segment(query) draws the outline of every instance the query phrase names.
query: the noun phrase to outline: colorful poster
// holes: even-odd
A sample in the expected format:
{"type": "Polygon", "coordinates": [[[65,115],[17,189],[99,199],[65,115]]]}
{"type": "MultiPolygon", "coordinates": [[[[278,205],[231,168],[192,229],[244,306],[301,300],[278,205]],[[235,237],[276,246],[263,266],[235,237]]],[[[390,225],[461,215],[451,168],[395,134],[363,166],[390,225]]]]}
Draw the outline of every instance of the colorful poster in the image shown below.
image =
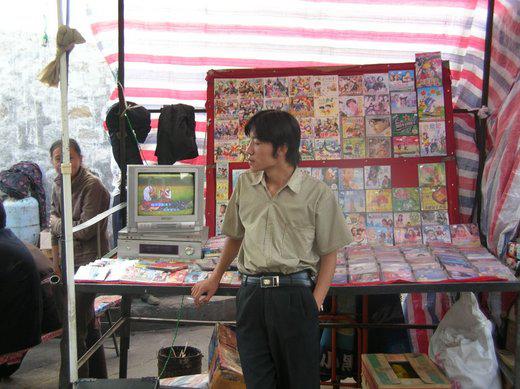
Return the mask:
{"type": "Polygon", "coordinates": [[[424,187],[420,188],[421,204],[421,210],[446,210],[448,205],[447,202],[447,192],[445,186],[438,187],[424,187]]]}
{"type": "Polygon", "coordinates": [[[421,212],[422,225],[445,225],[449,224],[449,217],[447,211],[443,210],[439,210],[435,211],[421,212]]]}
{"type": "Polygon", "coordinates": [[[421,216],[420,212],[394,212],[394,226],[397,228],[401,228],[415,226],[421,226],[421,216]]]}
{"type": "Polygon", "coordinates": [[[339,168],[339,191],[350,190],[363,190],[364,188],[363,168],[339,168]]]}
{"type": "Polygon", "coordinates": [[[404,228],[394,228],[394,236],[395,244],[418,244],[422,243],[422,239],[421,228],[420,226],[412,226],[404,228]]]}
{"type": "Polygon", "coordinates": [[[388,72],[389,80],[389,87],[390,91],[401,91],[406,90],[413,91],[415,88],[415,74],[413,70],[391,70],[388,72]]]}
{"type": "Polygon", "coordinates": [[[314,97],[314,117],[335,117],[337,122],[337,118],[339,111],[338,97],[314,97]]]}
{"type": "Polygon", "coordinates": [[[420,121],[437,121],[444,120],[445,115],[444,96],[444,91],[442,87],[432,87],[419,88],[417,91],[418,103],[418,115],[420,121]]]}
{"type": "Polygon", "coordinates": [[[366,189],[366,212],[392,212],[392,189],[366,189]]]}
{"type": "Polygon", "coordinates": [[[272,78],[264,78],[264,95],[266,99],[272,98],[287,97],[289,96],[289,82],[288,78],[284,77],[276,77],[272,78]]]}
{"type": "Polygon", "coordinates": [[[289,96],[312,96],[313,92],[311,86],[311,76],[294,76],[289,78],[289,96]]]}
{"type": "Polygon", "coordinates": [[[290,113],[296,117],[314,117],[314,101],[312,97],[304,96],[299,96],[291,98],[291,102],[290,113]]]}
{"type": "Polygon", "coordinates": [[[300,143],[300,151],[301,159],[304,160],[313,160],[315,159],[314,150],[314,140],[310,139],[302,139],[300,143]]]}
{"type": "Polygon", "coordinates": [[[391,118],[387,114],[382,116],[369,116],[365,118],[366,120],[365,124],[366,132],[366,136],[379,137],[391,137],[391,118]]]}
{"type": "Polygon", "coordinates": [[[444,120],[440,122],[423,122],[419,123],[420,141],[420,150],[421,156],[438,156],[447,155],[446,144],[446,133],[444,120]]]}
{"type": "Polygon", "coordinates": [[[391,111],[393,114],[402,113],[417,113],[417,97],[415,91],[411,92],[392,92],[390,96],[391,106],[391,111]]]}
{"type": "Polygon", "coordinates": [[[439,186],[446,186],[446,181],[445,164],[442,162],[438,163],[434,163],[422,164],[418,166],[419,186],[423,187],[428,186],[428,187],[439,186]]]}
{"type": "Polygon", "coordinates": [[[363,74],[363,92],[365,95],[370,94],[384,94],[388,95],[389,91],[389,81],[387,73],[374,73],[370,74],[363,74]]]}
{"type": "Polygon", "coordinates": [[[367,147],[367,158],[391,158],[392,156],[391,137],[366,137],[367,147]]]}
{"type": "Polygon", "coordinates": [[[322,160],[341,159],[341,144],[338,136],[337,138],[332,138],[316,139],[314,146],[314,152],[316,160],[322,160]]]}
{"type": "Polygon", "coordinates": [[[393,140],[393,153],[394,157],[415,157],[420,155],[419,148],[419,136],[397,136],[392,138],[393,140]]]}
{"type": "Polygon", "coordinates": [[[241,99],[248,99],[263,98],[263,79],[259,78],[254,78],[252,79],[238,79],[238,83],[239,97],[241,99]]]}
{"type": "Polygon", "coordinates": [[[352,138],[365,138],[365,121],[364,117],[348,117],[344,115],[340,115],[340,126],[342,134],[343,139],[352,138]]]}
{"type": "Polygon", "coordinates": [[[390,212],[385,212],[381,213],[367,213],[366,216],[366,226],[369,227],[393,227],[393,214],[390,212]]]}
{"type": "Polygon", "coordinates": [[[442,86],[442,61],[440,52],[434,52],[432,53],[420,53],[416,54],[416,62],[415,66],[416,78],[416,82],[417,88],[421,87],[438,86],[442,86]]]}
{"type": "Polygon", "coordinates": [[[392,114],[391,118],[392,136],[403,136],[418,135],[419,133],[418,118],[417,114],[413,113],[406,113],[402,114],[392,114]]]}
{"type": "Polygon", "coordinates": [[[339,76],[338,80],[339,88],[339,96],[362,95],[363,93],[363,79],[362,75],[355,75],[353,76],[339,76]]]}
{"type": "Polygon", "coordinates": [[[315,97],[324,96],[338,96],[338,75],[326,75],[324,76],[313,76],[311,79],[311,84],[313,93],[315,97]]]}
{"type": "Polygon", "coordinates": [[[383,189],[391,187],[391,170],[390,166],[364,166],[365,188],[368,189],[383,189]]]}
{"type": "Polygon", "coordinates": [[[411,187],[413,188],[393,188],[393,208],[394,212],[416,211],[420,211],[419,190],[420,189],[411,187]]]}
{"type": "Polygon", "coordinates": [[[388,94],[378,94],[376,95],[364,95],[363,103],[365,116],[376,115],[390,115],[390,98],[388,94]]]}
{"type": "Polygon", "coordinates": [[[347,96],[339,98],[339,109],[340,113],[346,116],[350,117],[363,116],[364,114],[363,103],[364,101],[363,96],[347,96]]]}
{"type": "Polygon", "coordinates": [[[238,97],[238,80],[234,79],[215,79],[214,84],[214,99],[230,99],[238,97]]]}
{"type": "Polygon", "coordinates": [[[321,118],[313,118],[313,128],[316,139],[331,138],[340,138],[340,132],[337,117],[323,117],[321,118]]]}
{"type": "Polygon", "coordinates": [[[349,138],[343,140],[343,157],[346,159],[355,159],[364,158],[366,154],[365,153],[365,138],[349,138]]]}
{"type": "Polygon", "coordinates": [[[348,190],[346,191],[340,192],[340,198],[341,198],[340,202],[342,206],[344,214],[352,213],[365,212],[365,192],[361,190],[348,190]]]}

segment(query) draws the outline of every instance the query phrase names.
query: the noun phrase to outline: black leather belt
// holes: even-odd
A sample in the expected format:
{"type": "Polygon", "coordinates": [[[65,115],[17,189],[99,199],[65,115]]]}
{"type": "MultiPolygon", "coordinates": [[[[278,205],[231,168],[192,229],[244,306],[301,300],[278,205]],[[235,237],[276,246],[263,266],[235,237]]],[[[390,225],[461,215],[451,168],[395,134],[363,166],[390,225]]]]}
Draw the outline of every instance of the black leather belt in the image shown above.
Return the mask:
{"type": "Polygon", "coordinates": [[[251,285],[260,285],[261,288],[270,288],[292,286],[301,286],[312,287],[313,283],[309,275],[306,271],[303,271],[295,273],[286,275],[242,275],[242,286],[251,285]]]}

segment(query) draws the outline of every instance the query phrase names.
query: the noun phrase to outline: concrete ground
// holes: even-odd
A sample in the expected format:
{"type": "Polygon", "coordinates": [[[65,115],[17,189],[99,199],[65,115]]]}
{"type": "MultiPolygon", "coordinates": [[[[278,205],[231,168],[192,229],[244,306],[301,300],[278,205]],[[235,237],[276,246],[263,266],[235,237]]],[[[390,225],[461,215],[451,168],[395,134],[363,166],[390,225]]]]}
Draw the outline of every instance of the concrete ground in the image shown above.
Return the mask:
{"type": "MultiPolygon", "coordinates": [[[[59,339],[54,339],[30,350],[26,356],[19,370],[13,374],[9,380],[0,382],[0,389],[54,389],[58,387],[58,376],[60,360],[59,339]]],[[[128,364],[128,378],[158,376],[157,359],[158,349],[171,345],[174,330],[164,329],[162,330],[132,332],[131,337],[128,364]]],[[[207,371],[207,350],[213,327],[209,326],[192,326],[188,327],[180,327],[175,344],[184,346],[186,342],[190,345],[201,350],[203,354],[202,367],[203,372],[207,371]]],[[[112,348],[112,341],[108,340],[105,344],[105,351],[108,372],[110,378],[118,378],[119,366],[119,360],[112,348]]]]}

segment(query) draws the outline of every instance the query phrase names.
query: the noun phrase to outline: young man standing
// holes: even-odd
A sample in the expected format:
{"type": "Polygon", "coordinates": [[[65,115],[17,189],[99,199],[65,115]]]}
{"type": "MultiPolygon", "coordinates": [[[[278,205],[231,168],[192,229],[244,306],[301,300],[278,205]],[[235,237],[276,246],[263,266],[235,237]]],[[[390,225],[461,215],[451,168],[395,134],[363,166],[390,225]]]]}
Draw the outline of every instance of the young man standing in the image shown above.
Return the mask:
{"type": "Polygon", "coordinates": [[[343,217],[334,194],[324,183],[307,175],[297,167],[299,160],[300,128],[295,118],[286,112],[270,110],[260,112],[253,116],[245,127],[246,134],[252,138],[247,149],[250,170],[240,176],[228,205],[222,229],[227,237],[219,263],[210,278],[195,285],[191,291],[197,305],[209,301],[218,288],[221,277],[234,258],[238,256],[238,266],[242,276],[242,285],[237,294],[237,339],[242,368],[248,389],[291,388],[319,388],[319,341],[318,312],[328,291],[335,270],[337,250],[350,242],[351,238],[346,229],[343,217]]]}

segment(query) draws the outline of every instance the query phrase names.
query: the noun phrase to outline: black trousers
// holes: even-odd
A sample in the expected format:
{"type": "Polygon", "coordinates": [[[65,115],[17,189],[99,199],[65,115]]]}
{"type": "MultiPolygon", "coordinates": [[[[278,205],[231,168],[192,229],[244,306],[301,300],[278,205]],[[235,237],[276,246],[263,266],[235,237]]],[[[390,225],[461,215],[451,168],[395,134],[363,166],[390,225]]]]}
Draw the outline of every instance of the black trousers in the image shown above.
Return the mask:
{"type": "Polygon", "coordinates": [[[297,286],[270,288],[262,288],[258,285],[246,285],[239,289],[236,300],[237,308],[237,339],[240,358],[247,389],[314,389],[320,387],[319,372],[319,336],[318,309],[310,288],[302,286],[297,286]]]}

